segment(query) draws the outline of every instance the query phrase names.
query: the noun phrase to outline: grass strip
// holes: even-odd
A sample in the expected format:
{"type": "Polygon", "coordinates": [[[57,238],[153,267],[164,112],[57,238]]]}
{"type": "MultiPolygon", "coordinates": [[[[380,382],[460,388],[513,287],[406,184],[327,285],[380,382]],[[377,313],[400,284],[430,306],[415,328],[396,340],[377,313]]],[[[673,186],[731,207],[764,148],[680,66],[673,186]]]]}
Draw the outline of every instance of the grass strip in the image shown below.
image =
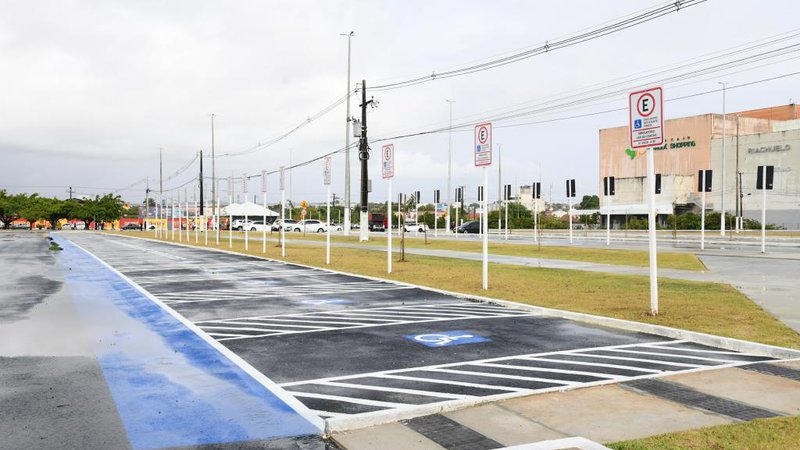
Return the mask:
{"type": "MultiPolygon", "coordinates": [[[[649,255],[648,251],[634,250],[542,245],[503,243],[494,241],[489,243],[489,253],[499,255],[577,261],[604,264],[643,267],[649,267],[649,255]]],[[[473,235],[460,236],[459,240],[447,239],[428,239],[427,244],[424,238],[414,237],[414,233],[408,233],[406,237],[406,248],[422,248],[430,250],[448,250],[481,253],[481,242],[473,235]]],[[[694,254],[686,252],[671,252],[661,251],[658,255],[658,268],[701,271],[707,269],[694,254]]],[[[386,247],[385,237],[373,237],[367,242],[358,242],[358,236],[331,235],[331,242],[362,245],[369,247],[386,247]]],[[[325,242],[325,235],[320,233],[301,233],[291,232],[286,234],[287,239],[325,242]]],[[[395,235],[393,245],[397,251],[400,245],[399,238],[395,235]]],[[[221,239],[228,240],[227,232],[222,232],[221,239]]],[[[235,232],[234,237],[243,238],[243,233],[235,232]]],[[[255,235],[259,240],[262,234],[255,231],[255,235]]],[[[270,238],[277,238],[277,234],[272,234],[270,238]]]]}
{"type": "Polygon", "coordinates": [[[639,439],[619,442],[605,445],[616,450],[671,450],[686,449],[719,450],[783,450],[800,448],[800,417],[781,417],[777,418],[761,419],[748,422],[723,425],[665,434],[639,439]]]}

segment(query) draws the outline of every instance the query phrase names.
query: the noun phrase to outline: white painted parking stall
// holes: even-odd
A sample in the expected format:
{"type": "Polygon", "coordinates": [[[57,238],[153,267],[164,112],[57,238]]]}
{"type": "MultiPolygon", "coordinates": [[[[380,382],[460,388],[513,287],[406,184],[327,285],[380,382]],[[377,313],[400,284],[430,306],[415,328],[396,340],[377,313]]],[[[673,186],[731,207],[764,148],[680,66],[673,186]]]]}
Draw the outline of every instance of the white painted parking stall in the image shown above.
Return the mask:
{"type": "Polygon", "coordinates": [[[580,349],[567,351],[515,356],[377,372],[286,383],[280,385],[322,417],[339,417],[393,409],[400,410],[412,408],[422,404],[481,399],[488,400],[594,385],[612,383],[690,371],[737,366],[772,359],[763,357],[713,349],[680,340],[674,341],[580,349]]]}
{"type": "Polygon", "coordinates": [[[465,304],[461,302],[437,305],[416,305],[363,309],[354,309],[287,315],[248,317],[197,322],[196,324],[210,335],[221,341],[227,340],[257,338],[297,333],[305,333],[374,327],[379,327],[417,323],[477,319],[532,316],[536,314],[500,307],[475,303],[465,304]]]}

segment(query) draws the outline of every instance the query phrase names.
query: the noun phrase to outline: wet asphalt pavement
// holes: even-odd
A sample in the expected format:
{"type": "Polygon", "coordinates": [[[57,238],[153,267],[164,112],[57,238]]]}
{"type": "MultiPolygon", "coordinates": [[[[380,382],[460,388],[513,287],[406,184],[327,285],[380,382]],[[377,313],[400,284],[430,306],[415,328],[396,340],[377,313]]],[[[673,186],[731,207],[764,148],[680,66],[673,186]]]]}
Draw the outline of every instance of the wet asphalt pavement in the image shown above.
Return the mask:
{"type": "Polygon", "coordinates": [[[0,234],[0,318],[0,435],[0,449],[40,449],[79,448],[88,449],[129,448],[128,440],[102,372],[91,349],[64,283],[63,274],[42,233],[4,233],[0,234]]]}
{"type": "Polygon", "coordinates": [[[109,235],[69,234],[68,238],[109,264],[278,384],[320,417],[327,418],[389,410],[402,410],[421,405],[526,394],[710,367],[721,367],[766,359],[714,349],[646,334],[627,332],[535,315],[528,311],[481,303],[424,289],[244,256],[109,235]]]}

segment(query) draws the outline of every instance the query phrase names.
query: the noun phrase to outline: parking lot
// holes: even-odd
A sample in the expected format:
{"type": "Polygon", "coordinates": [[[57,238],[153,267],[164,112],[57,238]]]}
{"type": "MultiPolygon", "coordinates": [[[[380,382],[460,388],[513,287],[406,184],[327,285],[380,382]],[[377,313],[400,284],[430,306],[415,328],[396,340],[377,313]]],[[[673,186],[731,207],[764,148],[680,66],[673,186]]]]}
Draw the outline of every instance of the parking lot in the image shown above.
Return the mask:
{"type": "Polygon", "coordinates": [[[712,368],[720,368],[770,359],[647,334],[628,332],[539,315],[526,310],[485,303],[407,285],[342,274],[253,257],[115,236],[91,234],[70,234],[65,236],[133,281],[294,396],[318,416],[329,419],[391,410],[424,412],[426,407],[504,398],[712,368]]]}

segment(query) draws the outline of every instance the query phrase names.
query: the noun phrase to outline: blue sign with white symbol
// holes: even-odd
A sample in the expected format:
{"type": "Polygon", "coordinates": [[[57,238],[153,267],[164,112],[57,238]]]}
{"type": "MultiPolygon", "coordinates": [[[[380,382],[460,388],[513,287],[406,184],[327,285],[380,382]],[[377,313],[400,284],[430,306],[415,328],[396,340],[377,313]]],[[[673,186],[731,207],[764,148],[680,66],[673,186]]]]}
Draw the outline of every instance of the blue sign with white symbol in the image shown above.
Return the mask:
{"type": "Polygon", "coordinates": [[[639,129],[642,128],[642,121],[641,119],[638,119],[634,120],[634,127],[635,129],[639,129]]]}
{"type": "Polygon", "coordinates": [[[491,339],[486,338],[473,332],[462,330],[455,330],[451,331],[437,332],[432,333],[413,335],[404,335],[405,338],[428,347],[441,347],[486,342],[491,342],[491,339]]]}

